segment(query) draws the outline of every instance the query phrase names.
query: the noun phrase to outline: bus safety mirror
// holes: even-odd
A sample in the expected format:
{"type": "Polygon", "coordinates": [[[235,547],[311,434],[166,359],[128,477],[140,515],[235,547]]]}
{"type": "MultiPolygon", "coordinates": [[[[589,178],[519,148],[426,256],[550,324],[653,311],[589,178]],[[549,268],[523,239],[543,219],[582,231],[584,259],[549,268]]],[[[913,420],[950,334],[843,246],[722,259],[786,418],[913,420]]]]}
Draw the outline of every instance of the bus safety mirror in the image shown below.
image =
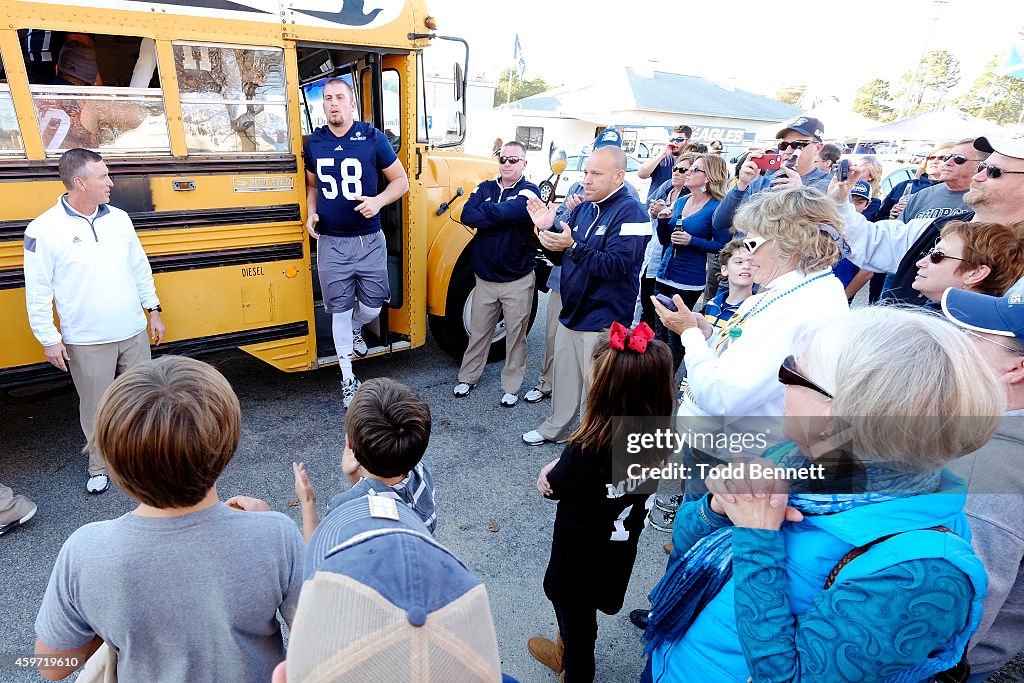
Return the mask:
{"type": "Polygon", "coordinates": [[[453,71],[454,89],[454,98],[456,102],[461,101],[464,96],[464,73],[461,63],[455,62],[453,71]]]}
{"type": "Polygon", "coordinates": [[[566,167],[567,163],[567,156],[565,151],[560,148],[554,148],[551,152],[549,159],[550,168],[553,174],[558,175],[562,173],[566,167]]]}

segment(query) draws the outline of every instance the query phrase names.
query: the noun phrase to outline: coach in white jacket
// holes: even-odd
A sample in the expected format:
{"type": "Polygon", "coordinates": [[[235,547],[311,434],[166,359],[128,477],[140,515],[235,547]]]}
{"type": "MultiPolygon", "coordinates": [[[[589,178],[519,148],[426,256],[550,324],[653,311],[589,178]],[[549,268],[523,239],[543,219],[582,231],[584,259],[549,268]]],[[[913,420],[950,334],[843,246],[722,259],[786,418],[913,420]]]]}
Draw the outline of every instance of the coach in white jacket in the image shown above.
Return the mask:
{"type": "MultiPolygon", "coordinates": [[[[145,310],[149,312],[152,338],[158,345],[166,335],[151,269],[128,214],[107,204],[113,184],[101,156],[86,149],[70,149],[61,156],[58,172],[68,192],[51,208],[30,223],[25,234],[24,266],[28,315],[32,331],[43,347],[48,361],[62,371],[70,371],[80,399],[80,421],[87,440],[91,439],[98,402],[117,374],[151,358],[145,310]],[[53,301],[62,327],[59,331],[53,321],[53,301]]],[[[102,455],[90,447],[87,492],[102,493],[110,486],[102,455]]]]}

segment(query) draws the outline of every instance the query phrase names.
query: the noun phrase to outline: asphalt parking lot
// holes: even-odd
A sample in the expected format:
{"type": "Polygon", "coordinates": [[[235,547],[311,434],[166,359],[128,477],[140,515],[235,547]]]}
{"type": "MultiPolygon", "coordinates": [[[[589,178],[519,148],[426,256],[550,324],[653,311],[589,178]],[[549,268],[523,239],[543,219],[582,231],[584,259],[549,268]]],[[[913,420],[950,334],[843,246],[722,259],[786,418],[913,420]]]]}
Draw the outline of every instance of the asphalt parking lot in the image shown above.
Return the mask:
{"type": "MultiPolygon", "coordinates": [[[[546,417],[549,403],[500,408],[499,364],[489,365],[478,387],[467,399],[453,399],[451,392],[458,368],[454,361],[431,343],[416,350],[356,363],[359,378],[390,376],[415,388],[431,405],[434,427],[428,454],[437,487],[438,539],[460,557],[488,587],[504,670],[522,682],[557,681],[555,675],[531,658],[526,649],[526,639],[536,634],[554,636],[554,615],[543,593],[542,580],[548,557],[555,504],[543,499],[534,487],[538,470],[561,452],[556,446],[529,447],[521,442],[520,433],[534,428],[546,417]]],[[[98,498],[84,492],[86,457],[79,452],[84,442],[78,424],[76,394],[68,387],[43,395],[0,398],[0,480],[39,504],[39,513],[29,524],[0,538],[4,575],[0,585],[0,653],[31,652],[34,641],[33,622],[56,556],[64,540],[81,524],[116,517],[133,509],[133,502],[114,488],[98,498]]],[[[244,413],[240,448],[218,484],[222,499],[239,493],[260,497],[298,522],[298,508],[288,505],[294,499],[290,462],[305,460],[322,506],[332,493],[347,487],[339,470],[343,415],[336,367],[303,374],[283,374],[240,352],[205,357],[233,383],[244,413]]],[[[641,635],[626,619],[629,608],[647,605],[645,596],[664,570],[665,555],[660,547],[669,537],[648,527],[640,542],[640,550],[622,614],[598,617],[597,680],[617,683],[637,680],[643,665],[641,635]]],[[[534,384],[543,352],[544,296],[531,335],[525,390],[534,384]]],[[[42,680],[38,673],[0,670],[0,681],[42,680]]],[[[1017,675],[997,676],[993,681],[1024,681],[1024,667],[1014,666],[1017,675]]]]}

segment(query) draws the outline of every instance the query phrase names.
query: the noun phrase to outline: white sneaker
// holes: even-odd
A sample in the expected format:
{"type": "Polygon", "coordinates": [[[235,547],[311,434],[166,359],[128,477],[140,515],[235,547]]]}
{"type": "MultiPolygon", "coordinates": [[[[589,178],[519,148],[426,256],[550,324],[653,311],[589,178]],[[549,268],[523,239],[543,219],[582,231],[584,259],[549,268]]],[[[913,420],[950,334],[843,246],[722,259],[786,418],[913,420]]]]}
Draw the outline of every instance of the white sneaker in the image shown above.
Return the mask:
{"type": "Polygon", "coordinates": [[[522,439],[527,445],[536,446],[546,443],[549,441],[537,431],[533,430],[522,435],[522,439]]]}
{"type": "Polygon", "coordinates": [[[500,402],[501,406],[506,407],[513,407],[517,404],[519,399],[518,395],[506,392],[503,395],[500,402]]]}
{"type": "Polygon", "coordinates": [[[361,357],[365,357],[368,352],[368,347],[362,335],[362,326],[353,329],[353,351],[356,356],[361,357]]]}
{"type": "Polygon", "coordinates": [[[351,403],[361,384],[358,379],[353,378],[343,380],[341,384],[343,399],[343,407],[347,409],[351,403]]]}
{"type": "Polygon", "coordinates": [[[529,403],[537,403],[550,396],[550,392],[545,393],[538,388],[540,387],[534,387],[525,393],[523,397],[524,400],[529,403]]]}
{"type": "Polygon", "coordinates": [[[87,482],[87,492],[91,494],[101,494],[108,490],[109,486],[109,478],[107,474],[99,474],[90,476],[87,482]]]}
{"type": "Polygon", "coordinates": [[[463,397],[468,396],[470,392],[474,385],[469,384],[464,382],[460,382],[453,388],[453,395],[456,397],[463,397]]]}

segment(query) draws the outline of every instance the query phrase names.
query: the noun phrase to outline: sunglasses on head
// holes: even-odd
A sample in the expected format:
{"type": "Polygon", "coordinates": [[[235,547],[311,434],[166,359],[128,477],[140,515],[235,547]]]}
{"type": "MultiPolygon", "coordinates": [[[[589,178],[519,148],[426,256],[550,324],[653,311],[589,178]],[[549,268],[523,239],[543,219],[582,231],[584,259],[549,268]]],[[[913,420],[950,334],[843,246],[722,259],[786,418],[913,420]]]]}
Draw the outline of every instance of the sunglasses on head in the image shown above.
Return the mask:
{"type": "Polygon", "coordinates": [[[516,156],[499,156],[499,163],[502,164],[507,164],[505,163],[514,164],[520,162],[523,158],[516,156]]]}
{"type": "Polygon", "coordinates": [[[742,243],[749,253],[752,254],[769,239],[761,237],[756,237],[754,238],[746,238],[742,240],[742,243]]]}
{"type": "Polygon", "coordinates": [[[951,160],[957,165],[962,165],[969,161],[973,161],[980,162],[980,159],[970,159],[964,155],[956,154],[948,154],[942,157],[942,159],[945,163],[951,160]]]}
{"type": "Polygon", "coordinates": [[[952,260],[965,261],[963,258],[953,257],[946,254],[938,248],[933,248],[921,256],[927,258],[934,264],[938,264],[947,258],[952,260]]]}
{"type": "Polygon", "coordinates": [[[779,151],[783,152],[790,148],[798,150],[804,148],[815,141],[811,140],[797,140],[792,142],[779,142],[778,147],[779,151]]]}
{"type": "Polygon", "coordinates": [[[781,383],[788,386],[801,386],[812,390],[824,396],[829,399],[834,399],[833,395],[817,384],[803,375],[796,369],[794,356],[790,355],[784,360],[779,369],[779,373],[778,378],[781,383]]]}
{"type": "Polygon", "coordinates": [[[988,178],[993,179],[998,179],[1003,174],[1024,174],[1024,171],[1016,171],[1006,170],[989,164],[985,162],[981,162],[978,166],[978,172],[985,172],[988,178]]]}

